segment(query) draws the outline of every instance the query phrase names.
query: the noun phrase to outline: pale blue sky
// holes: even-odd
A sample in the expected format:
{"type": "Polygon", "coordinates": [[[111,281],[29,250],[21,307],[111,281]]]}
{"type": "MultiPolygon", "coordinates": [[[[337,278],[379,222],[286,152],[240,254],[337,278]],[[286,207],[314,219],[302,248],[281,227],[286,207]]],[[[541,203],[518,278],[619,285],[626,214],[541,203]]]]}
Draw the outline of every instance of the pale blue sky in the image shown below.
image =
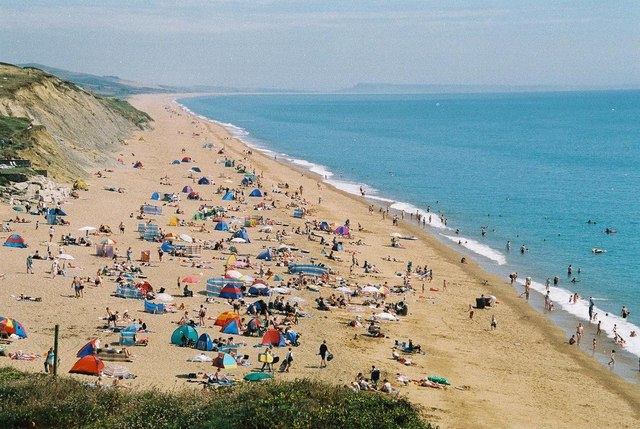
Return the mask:
{"type": "Polygon", "coordinates": [[[160,1],[0,0],[0,61],[14,63],[36,62],[72,70],[162,84],[193,84],[325,90],[347,87],[359,82],[392,83],[521,85],[569,85],[619,87],[640,86],[640,0],[601,1],[520,0],[466,1],[354,1],[186,0],[160,1]]]}

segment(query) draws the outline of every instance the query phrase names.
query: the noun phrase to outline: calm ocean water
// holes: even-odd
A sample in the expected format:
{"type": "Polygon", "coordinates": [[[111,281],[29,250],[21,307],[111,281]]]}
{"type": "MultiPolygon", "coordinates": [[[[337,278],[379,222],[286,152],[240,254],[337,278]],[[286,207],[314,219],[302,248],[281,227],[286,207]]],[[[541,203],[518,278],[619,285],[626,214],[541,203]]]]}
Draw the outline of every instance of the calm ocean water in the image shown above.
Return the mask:
{"type": "Polygon", "coordinates": [[[594,297],[599,318],[610,336],[614,323],[627,342],[626,350],[640,357],[640,337],[629,338],[630,330],[640,331],[640,267],[640,91],[619,91],[613,92],[449,95],[290,95],[232,96],[189,98],[178,101],[193,112],[223,123],[247,143],[324,175],[329,183],[357,194],[361,185],[377,203],[408,212],[431,210],[433,233],[500,276],[517,270],[520,280],[531,275],[534,289],[544,293],[546,277],[560,277],[560,287],[550,289],[555,306],[588,321],[588,300],[570,304],[569,295],[577,291],[583,298],[594,297]],[[631,316],[624,321],[620,316],[623,304],[631,310],[631,316]],[[574,274],[568,278],[567,265],[574,266],[574,274]],[[441,212],[447,220],[447,227],[438,220],[441,212]],[[594,254],[592,248],[606,249],[606,253],[594,254]],[[518,249],[524,244],[529,251],[522,255],[518,249]],[[605,234],[606,227],[618,231],[614,234],[605,234]],[[508,240],[513,244],[509,252],[505,246],[508,240]],[[481,235],[481,226],[486,226],[486,236],[481,235]]]}

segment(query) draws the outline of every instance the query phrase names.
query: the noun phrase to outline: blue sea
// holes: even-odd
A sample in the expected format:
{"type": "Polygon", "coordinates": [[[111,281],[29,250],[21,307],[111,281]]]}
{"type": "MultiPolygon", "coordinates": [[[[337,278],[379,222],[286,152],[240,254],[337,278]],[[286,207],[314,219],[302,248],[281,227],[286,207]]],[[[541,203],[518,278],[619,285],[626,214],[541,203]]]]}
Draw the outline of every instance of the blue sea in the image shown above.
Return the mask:
{"type": "Polygon", "coordinates": [[[181,99],[179,103],[197,114],[224,124],[247,144],[322,175],[326,182],[358,195],[361,185],[373,203],[409,213],[419,212],[432,219],[425,228],[490,271],[506,277],[511,272],[519,272],[519,281],[531,276],[534,289],[544,294],[546,278],[560,277],[559,287],[551,287],[551,297],[557,310],[588,321],[588,296],[594,297],[598,317],[610,337],[614,326],[627,342],[626,350],[640,357],[640,337],[629,338],[630,330],[640,331],[640,163],[640,91],[579,92],[442,95],[238,95],[181,99]],[[569,303],[569,296],[577,291],[583,299],[575,304],[569,303]],[[623,304],[632,312],[626,321],[620,315],[623,304]],[[604,249],[607,253],[592,253],[593,248],[604,249]],[[604,232],[607,228],[617,231],[611,235],[604,232]],[[527,250],[523,255],[519,250],[523,244],[527,250]],[[566,274],[570,263],[574,274],[566,274]]]}

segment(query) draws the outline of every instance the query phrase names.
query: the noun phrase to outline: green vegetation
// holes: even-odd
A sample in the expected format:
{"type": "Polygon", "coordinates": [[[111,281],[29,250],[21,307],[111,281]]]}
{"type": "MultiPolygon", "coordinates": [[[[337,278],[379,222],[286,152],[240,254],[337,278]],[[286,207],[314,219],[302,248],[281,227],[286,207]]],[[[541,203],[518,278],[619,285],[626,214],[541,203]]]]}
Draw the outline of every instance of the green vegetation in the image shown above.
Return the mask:
{"type": "Polygon", "coordinates": [[[29,374],[6,368],[0,368],[0,421],[5,428],[69,428],[187,428],[191,429],[236,428],[381,428],[431,429],[431,425],[423,422],[419,413],[408,401],[379,394],[355,393],[348,389],[307,380],[240,385],[233,388],[199,392],[187,391],[168,393],[158,391],[130,392],[113,389],[99,389],[87,387],[72,379],[61,377],[55,380],[44,374],[29,374]]]}
{"type": "Polygon", "coordinates": [[[13,98],[17,90],[37,83],[41,83],[46,78],[45,74],[39,71],[24,69],[5,63],[0,63],[0,66],[7,66],[5,67],[0,67],[0,98],[13,98]]]}
{"type": "Polygon", "coordinates": [[[114,98],[105,98],[97,97],[106,107],[120,115],[136,125],[138,128],[143,129],[149,125],[153,120],[148,114],[135,108],[125,100],[114,98]]]}
{"type": "Polygon", "coordinates": [[[0,139],[4,139],[4,143],[0,150],[0,158],[17,157],[17,151],[28,147],[31,121],[27,118],[19,117],[11,117],[0,115],[0,139]],[[10,140],[12,140],[13,144],[9,144],[10,140]]]}

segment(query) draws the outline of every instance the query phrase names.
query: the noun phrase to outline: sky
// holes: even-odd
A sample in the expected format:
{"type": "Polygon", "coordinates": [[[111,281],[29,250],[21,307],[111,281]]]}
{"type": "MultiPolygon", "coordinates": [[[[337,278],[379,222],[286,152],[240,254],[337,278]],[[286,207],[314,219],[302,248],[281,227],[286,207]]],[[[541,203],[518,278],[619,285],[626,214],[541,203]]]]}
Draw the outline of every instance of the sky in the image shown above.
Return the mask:
{"type": "Polygon", "coordinates": [[[361,82],[372,83],[458,85],[531,85],[640,88],[640,0],[565,0],[444,0],[440,1],[368,0],[205,0],[103,0],[0,0],[0,61],[11,63],[38,63],[70,70],[165,85],[206,85],[307,90],[329,90],[345,88],[361,82]]]}

